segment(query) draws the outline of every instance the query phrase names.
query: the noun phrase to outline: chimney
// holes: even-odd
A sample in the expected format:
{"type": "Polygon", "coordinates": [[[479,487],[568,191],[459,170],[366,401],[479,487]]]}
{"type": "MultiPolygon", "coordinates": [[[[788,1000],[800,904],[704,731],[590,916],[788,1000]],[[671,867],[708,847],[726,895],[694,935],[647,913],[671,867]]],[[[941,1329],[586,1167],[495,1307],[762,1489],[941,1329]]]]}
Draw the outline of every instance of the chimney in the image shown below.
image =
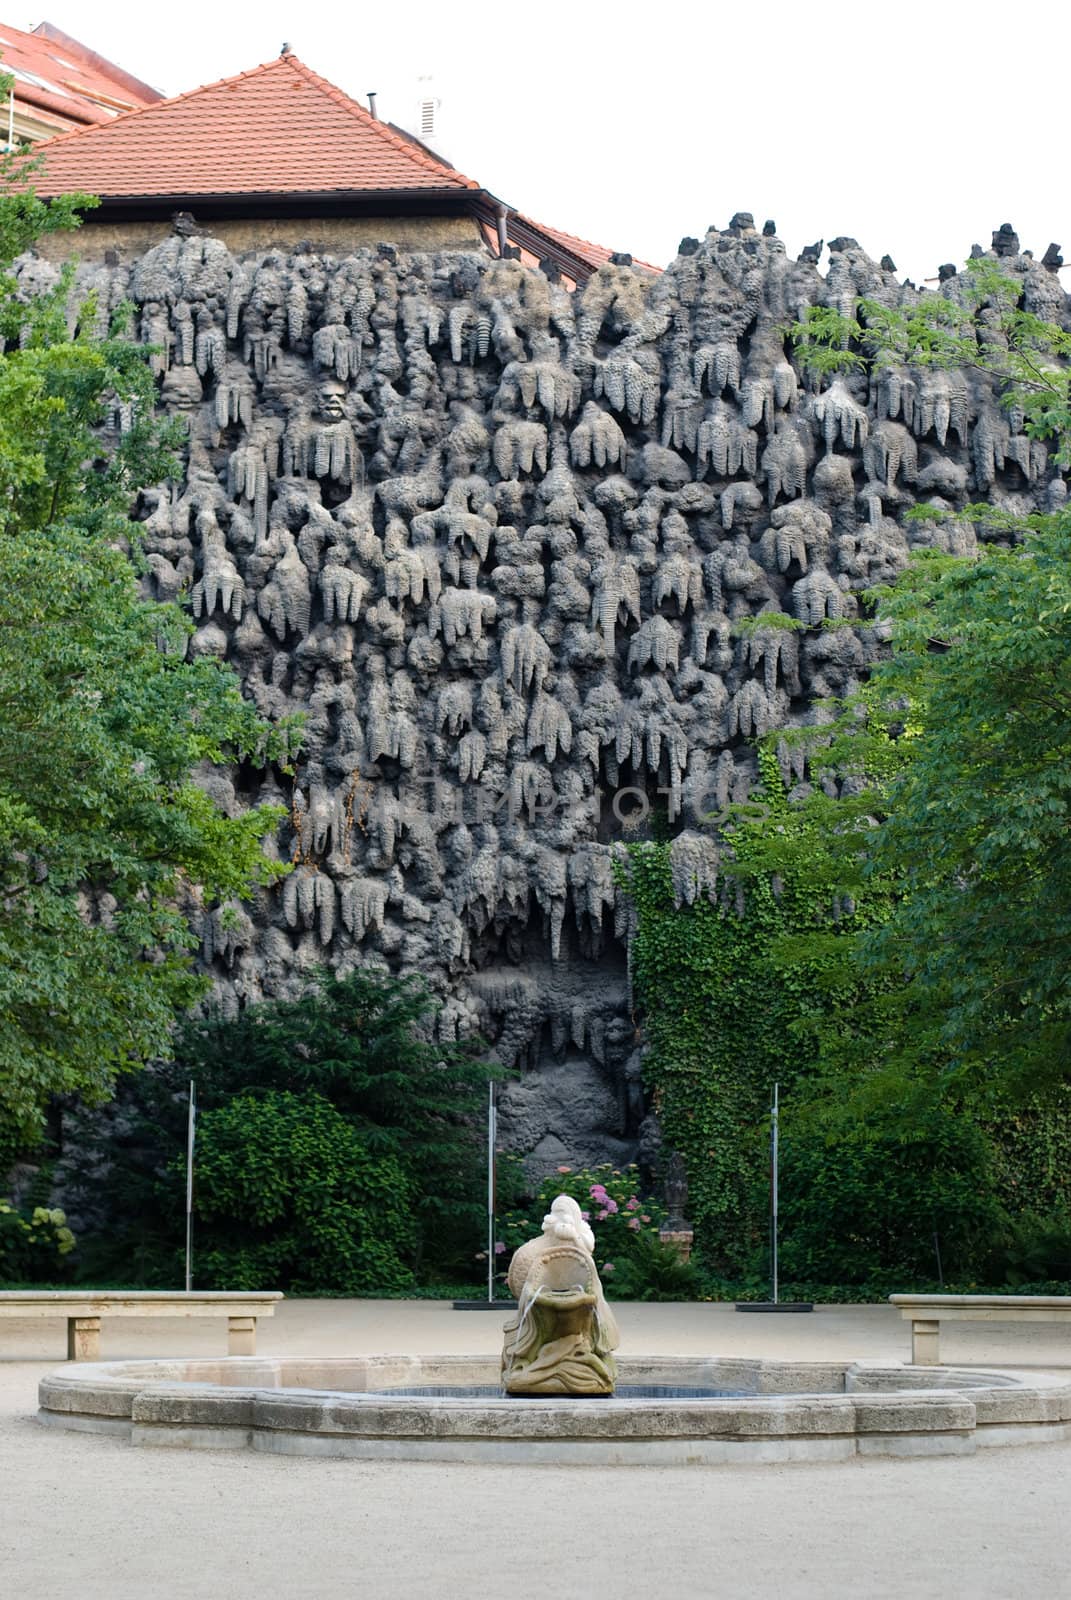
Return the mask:
{"type": "Polygon", "coordinates": [[[370,115],[373,119],[379,121],[376,106],[376,98],[377,92],[373,91],[368,91],[367,96],[370,115]]]}

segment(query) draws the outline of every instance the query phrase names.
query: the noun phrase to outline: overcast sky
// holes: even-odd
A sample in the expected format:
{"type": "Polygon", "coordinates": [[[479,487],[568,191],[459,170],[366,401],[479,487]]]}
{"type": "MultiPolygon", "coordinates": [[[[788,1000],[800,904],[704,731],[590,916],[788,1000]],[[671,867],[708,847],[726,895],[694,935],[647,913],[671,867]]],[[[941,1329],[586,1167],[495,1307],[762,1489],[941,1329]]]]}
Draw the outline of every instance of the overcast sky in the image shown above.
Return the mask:
{"type": "Polygon", "coordinates": [[[295,0],[177,0],[42,0],[43,12],[2,14],[11,25],[27,28],[45,18],[170,95],[245,69],[277,55],[285,39],[307,64],[357,98],[378,90],[380,115],[415,128],[420,75],[431,74],[443,109],[436,147],[458,167],[508,203],[540,220],[661,265],[671,258],[681,237],[725,224],[737,209],[774,219],[791,254],[818,237],[854,236],[876,257],[889,252],[903,274],[922,281],[946,261],[960,262],[1001,223],[1009,220],[1036,255],[1058,240],[1071,263],[1067,65],[1071,4],[1054,0],[1002,8],[953,0],[928,5],[760,0],[673,0],[666,4],[544,0],[523,6],[504,0],[415,0],[316,5],[295,0]]]}

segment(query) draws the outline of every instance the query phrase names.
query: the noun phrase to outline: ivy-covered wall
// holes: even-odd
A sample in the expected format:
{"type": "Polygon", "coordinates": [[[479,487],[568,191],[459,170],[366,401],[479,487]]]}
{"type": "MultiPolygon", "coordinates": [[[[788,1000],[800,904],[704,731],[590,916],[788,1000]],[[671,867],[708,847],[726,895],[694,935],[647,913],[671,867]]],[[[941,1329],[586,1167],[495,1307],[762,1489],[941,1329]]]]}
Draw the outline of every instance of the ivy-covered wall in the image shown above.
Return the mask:
{"type": "Polygon", "coordinates": [[[734,832],[737,876],[725,876],[716,894],[682,900],[669,844],[647,843],[632,846],[620,874],[635,907],[636,927],[632,948],[634,990],[649,1044],[645,1073],[654,1092],[666,1145],[683,1153],[689,1172],[689,1201],[701,1256],[710,1266],[734,1274],[753,1266],[766,1241],[765,1120],[773,1084],[778,1081],[791,1106],[794,1093],[815,1071],[816,1037],[840,970],[834,945],[880,909],[880,892],[844,911],[831,927],[826,898],[802,876],[786,883],[756,869],[764,830],[788,813],[786,793],[774,754],[765,748],[758,755],[763,786],[753,807],[743,807],[734,832]],[[810,934],[804,959],[775,953],[796,934],[810,934]]]}
{"type": "Polygon", "coordinates": [[[822,864],[825,841],[817,831],[801,854],[801,871],[783,880],[767,870],[770,836],[805,825],[791,808],[773,749],[758,754],[762,786],[749,806],[736,808],[732,855],[715,893],[683,899],[667,843],[633,844],[618,872],[636,910],[632,957],[635,1008],[648,1042],[644,1069],[659,1112],[665,1144],[683,1154],[689,1174],[689,1207],[699,1263],[717,1276],[738,1282],[758,1279],[768,1270],[769,1108],[773,1083],[781,1084],[781,1265],[784,1278],[807,1285],[868,1285],[875,1293],[893,1287],[1051,1282],[1071,1277],[1071,1180],[1067,1160],[1071,1102],[1052,1098],[1013,1109],[937,1095],[847,1100],[847,1090],[864,1082],[882,1047],[882,981],[867,987],[845,958],[853,934],[885,917],[889,885],[873,881],[831,915],[822,864]]]}

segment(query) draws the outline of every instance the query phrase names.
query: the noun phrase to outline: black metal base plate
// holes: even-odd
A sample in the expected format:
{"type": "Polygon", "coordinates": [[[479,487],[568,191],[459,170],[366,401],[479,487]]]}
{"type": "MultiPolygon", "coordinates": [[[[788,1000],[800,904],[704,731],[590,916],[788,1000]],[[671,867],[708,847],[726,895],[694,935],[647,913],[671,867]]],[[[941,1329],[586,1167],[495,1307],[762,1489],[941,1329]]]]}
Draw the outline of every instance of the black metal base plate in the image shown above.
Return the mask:
{"type": "Polygon", "coordinates": [[[736,1302],[735,1309],[739,1312],[768,1313],[808,1313],[814,1311],[813,1303],[805,1302],[736,1302]]]}
{"type": "Polygon", "coordinates": [[[478,1300],[471,1300],[459,1299],[452,1302],[452,1309],[463,1311],[512,1311],[517,1309],[517,1301],[505,1299],[490,1301],[486,1299],[478,1300]]]}

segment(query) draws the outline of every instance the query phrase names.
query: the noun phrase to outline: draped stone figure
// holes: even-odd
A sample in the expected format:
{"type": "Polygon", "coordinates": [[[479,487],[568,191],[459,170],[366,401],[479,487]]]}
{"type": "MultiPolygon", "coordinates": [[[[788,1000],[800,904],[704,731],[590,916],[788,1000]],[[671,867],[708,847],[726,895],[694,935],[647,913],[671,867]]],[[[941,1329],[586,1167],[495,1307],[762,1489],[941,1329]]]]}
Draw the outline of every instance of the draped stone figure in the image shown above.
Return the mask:
{"type": "Polygon", "coordinates": [[[543,1220],[541,1236],[520,1247],[512,1259],[507,1281],[519,1304],[516,1318],[506,1324],[502,1368],[504,1386],[509,1394],[610,1395],[614,1388],[616,1365],[612,1353],[620,1341],[616,1322],[605,1299],[593,1257],[594,1237],[575,1200],[560,1194],[543,1220]]]}

